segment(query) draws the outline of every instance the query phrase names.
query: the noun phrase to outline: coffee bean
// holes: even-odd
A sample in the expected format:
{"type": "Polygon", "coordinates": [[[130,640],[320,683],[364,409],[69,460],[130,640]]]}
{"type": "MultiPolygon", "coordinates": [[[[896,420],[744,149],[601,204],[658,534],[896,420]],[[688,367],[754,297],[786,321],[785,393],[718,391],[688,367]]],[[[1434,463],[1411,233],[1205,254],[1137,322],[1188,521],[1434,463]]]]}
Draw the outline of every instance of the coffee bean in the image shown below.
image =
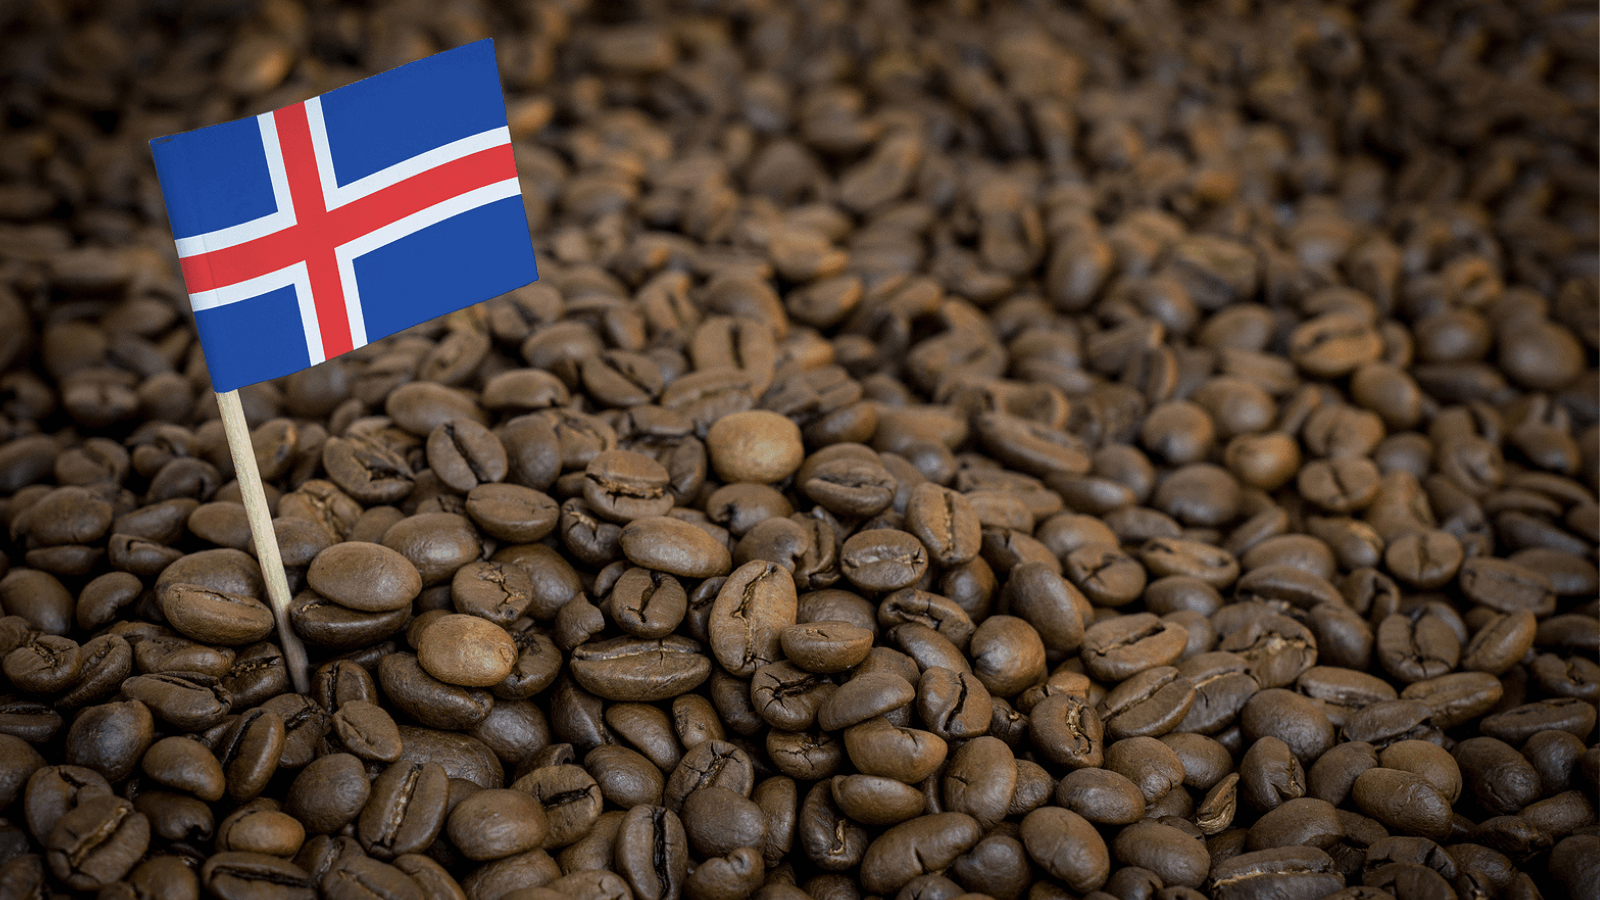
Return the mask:
{"type": "Polygon", "coordinates": [[[862,590],[884,592],[909,586],[922,577],[928,566],[927,550],[912,534],[893,529],[875,529],[857,533],[846,540],[840,551],[840,568],[845,577],[862,590]]]}
{"type": "Polygon", "coordinates": [[[760,666],[777,660],[781,653],[781,631],[795,622],[797,597],[792,578],[782,569],[770,563],[753,561],[743,565],[731,575],[718,593],[709,622],[710,644],[718,662],[735,675],[749,676],[760,666]]]}
{"type": "Polygon", "coordinates": [[[380,859],[392,859],[403,854],[415,852],[431,844],[444,826],[447,811],[448,777],[441,766],[400,761],[390,766],[373,781],[370,796],[357,821],[356,834],[366,852],[380,859]]]}
{"type": "Polygon", "coordinates": [[[946,566],[963,564],[976,556],[981,548],[981,529],[977,513],[965,496],[935,484],[922,484],[913,490],[905,507],[906,527],[926,548],[934,561],[946,566]]]}
{"type": "Polygon", "coordinates": [[[249,644],[267,637],[275,626],[271,610],[258,599],[181,583],[170,583],[161,590],[159,600],[163,614],[171,625],[185,635],[201,642],[229,645],[249,644]]]}
{"type": "Polygon", "coordinates": [[[261,801],[256,800],[239,808],[217,825],[216,844],[220,851],[260,852],[270,856],[291,857],[301,848],[305,835],[303,826],[293,817],[271,808],[261,801]]]}
{"type": "Polygon", "coordinates": [[[947,739],[961,739],[983,735],[989,729],[993,712],[993,703],[988,691],[980,680],[972,674],[931,666],[923,674],[918,686],[917,711],[922,720],[938,736],[947,739]]]}
{"type": "Polygon", "coordinates": [[[549,830],[543,846],[560,847],[573,843],[589,831],[601,811],[604,799],[595,780],[582,768],[572,765],[553,765],[537,769],[512,784],[512,789],[527,793],[539,801],[545,812],[549,830]]]}
{"type": "Polygon", "coordinates": [[[498,684],[510,674],[518,656],[515,644],[505,630],[492,622],[470,615],[445,615],[427,627],[418,641],[417,663],[430,675],[447,684],[469,687],[482,687],[498,684]]]}
{"type": "Polygon", "coordinates": [[[426,453],[429,466],[447,486],[461,493],[467,493],[479,485],[497,482],[505,478],[508,468],[506,451],[498,438],[482,425],[467,419],[457,419],[437,426],[429,433],[426,443],[426,453]]]}
{"type": "Polygon", "coordinates": [[[920,782],[933,773],[944,762],[948,749],[944,740],[929,732],[896,726],[883,717],[877,717],[847,728],[844,734],[845,746],[851,760],[863,774],[881,775],[912,784],[920,782]]]}
{"type": "Polygon", "coordinates": [[[1245,753],[1239,764],[1239,794],[1251,805],[1267,813],[1285,802],[1306,795],[1306,777],[1302,765],[1289,746],[1279,738],[1267,736],[1254,741],[1245,753]]]}
{"type": "Polygon", "coordinates": [[[460,613],[481,618],[500,626],[508,627],[529,610],[537,600],[533,576],[523,567],[507,561],[480,561],[472,561],[457,570],[451,579],[450,596],[452,607],[460,613]]]}
{"type": "Polygon", "coordinates": [[[896,890],[916,877],[943,869],[977,842],[981,834],[975,819],[960,813],[948,812],[921,817],[888,829],[868,846],[861,862],[862,884],[866,889],[881,892],[896,890]]]}
{"type": "Polygon", "coordinates": [[[1097,824],[1128,825],[1144,817],[1146,806],[1144,795],[1136,785],[1125,776],[1106,769],[1094,768],[1082,768],[1068,773],[1056,788],[1054,796],[1058,804],[1097,824]]]}
{"type": "Polygon", "coordinates": [[[803,456],[799,429],[785,417],[758,410],[732,414],[720,419],[707,434],[707,445],[711,452],[711,462],[719,477],[729,483],[741,482],[772,483],[781,481],[796,471],[803,456]]]}
{"type": "Polygon", "coordinates": [[[451,841],[467,858],[480,861],[498,859],[537,848],[549,830],[542,807],[533,797],[515,790],[499,789],[478,792],[463,800],[448,814],[447,831],[451,841]]]}
{"type": "Polygon", "coordinates": [[[363,759],[384,762],[392,762],[399,758],[402,748],[398,727],[387,711],[373,703],[361,700],[351,700],[341,705],[330,721],[340,744],[363,759]]]}
{"type": "Polygon", "coordinates": [[[1155,873],[1164,884],[1197,889],[1204,881],[1211,868],[1211,860],[1203,842],[1171,825],[1145,819],[1122,829],[1112,843],[1111,850],[1116,859],[1126,865],[1141,867],[1155,873]]]}
{"type": "Polygon", "coordinates": [[[610,598],[610,612],[620,628],[637,638],[660,638],[672,633],[682,621],[687,611],[688,597],[681,584],[670,574],[633,567],[624,572],[613,587],[610,598]]]}
{"type": "Polygon", "coordinates": [[[699,646],[686,638],[672,637],[656,640],[622,638],[586,644],[572,651],[573,676],[587,689],[605,698],[647,701],[669,699],[692,689],[705,681],[711,670],[711,661],[699,652],[699,646]]]}
{"type": "Polygon", "coordinates": [[[213,749],[223,768],[229,797],[236,802],[243,802],[260,795],[285,758],[287,746],[287,723],[280,715],[264,706],[244,713],[224,728],[213,749]]]}
{"type": "Polygon", "coordinates": [[[285,810],[303,824],[307,832],[313,834],[332,834],[355,820],[367,803],[371,790],[363,764],[357,757],[346,753],[334,753],[317,759],[301,770],[290,787],[285,802],[285,810]]]}
{"type": "Polygon", "coordinates": [[[1142,613],[1108,619],[1086,628],[1082,652],[1085,665],[1091,675],[1108,681],[1119,681],[1142,670],[1175,663],[1187,643],[1187,635],[1183,628],[1174,623],[1165,623],[1152,614],[1142,613]]]}
{"type": "Polygon", "coordinates": [[[780,633],[780,643],[786,657],[805,670],[822,674],[830,674],[848,670],[864,660],[872,645],[873,631],[846,622],[830,620],[814,621],[786,627],[780,633]]]}
{"type": "Polygon", "coordinates": [[[1054,877],[1062,880],[1074,891],[1085,892],[1093,890],[1104,884],[1109,874],[1110,855],[1104,841],[1089,823],[1075,813],[1058,807],[1043,807],[1028,814],[1023,820],[1019,835],[1031,859],[1054,877]]]}
{"type": "Polygon", "coordinates": [[[124,877],[142,857],[149,845],[150,833],[148,820],[126,800],[108,795],[85,800],[60,817],[45,840],[46,858],[52,872],[70,887],[79,890],[97,890],[124,877]]]}
{"type": "Polygon", "coordinates": [[[467,514],[477,526],[490,536],[500,540],[522,543],[536,542],[548,536],[555,528],[559,518],[559,507],[550,497],[537,490],[517,484],[485,483],[472,488],[468,494],[465,505],[467,514]]]}
{"type": "Polygon", "coordinates": [[[181,737],[166,737],[152,744],[141,759],[141,767],[154,781],[176,790],[187,791],[208,802],[215,802],[225,794],[225,776],[221,764],[205,745],[197,741],[181,737]]]}
{"type": "Polygon", "coordinates": [[[154,738],[154,724],[151,708],[136,698],[90,707],[79,712],[67,733],[64,758],[68,765],[91,769],[111,781],[119,781],[131,773],[154,738]]]}
{"type": "Polygon", "coordinates": [[[981,736],[962,744],[950,758],[944,774],[943,798],[945,811],[971,815],[982,828],[992,828],[1009,814],[1016,788],[1016,764],[1011,750],[1000,738],[981,736]]]}
{"type": "Polygon", "coordinates": [[[618,833],[615,864],[636,897],[660,900],[678,896],[687,877],[688,851],[683,825],[676,814],[659,806],[637,806],[627,812],[618,833]]]}
{"type": "Polygon", "coordinates": [[[1450,829],[1450,803],[1437,788],[1425,779],[1411,773],[1379,766],[1363,772],[1352,786],[1351,795],[1362,810],[1388,827],[1405,833],[1438,839],[1448,836],[1450,829]]]}
{"type": "Polygon", "coordinates": [[[1218,896],[1230,900],[1271,896],[1326,896],[1338,890],[1341,878],[1328,854],[1316,848],[1303,847],[1299,848],[1280,848],[1242,853],[1212,867],[1211,877],[1218,890],[1218,896]]]}
{"type": "Polygon", "coordinates": [[[383,657],[378,666],[378,682],[385,696],[403,711],[425,726],[446,729],[467,728],[480,722],[488,715],[493,703],[492,696],[480,689],[453,685],[434,677],[422,667],[417,656],[410,654],[396,654],[383,657]]]}
{"type": "Polygon", "coordinates": [[[672,497],[667,490],[670,477],[665,467],[655,460],[642,454],[626,450],[607,450],[591,458],[586,469],[583,490],[584,498],[597,513],[615,521],[627,522],[635,519],[664,516],[672,507],[672,497]]]}
{"type": "Polygon", "coordinates": [[[1104,727],[1093,708],[1082,698],[1066,693],[1048,695],[1036,705],[1028,717],[1029,738],[1050,761],[1075,769],[1099,767],[1103,761],[1104,745],[1104,727]]]}
{"type": "Polygon", "coordinates": [[[719,543],[706,532],[692,524],[668,517],[649,517],[630,521],[620,534],[619,547],[629,562],[641,567],[687,578],[706,578],[727,574],[732,567],[731,556],[726,546],[719,543]]]}
{"type": "Polygon", "coordinates": [[[322,595],[347,608],[369,612],[383,612],[398,609],[410,604],[422,588],[422,581],[415,567],[401,554],[383,545],[363,542],[348,542],[334,545],[317,555],[306,572],[307,582],[322,595]]]}
{"type": "MultiPolygon", "coordinates": [[[[423,588],[447,582],[461,567],[478,558],[481,552],[481,542],[468,519],[454,512],[424,513],[401,520],[384,535],[382,547],[397,552],[419,574],[423,588]]],[[[400,586],[410,584],[408,573],[391,557],[387,557],[385,572],[398,579],[393,586],[383,584],[385,608],[394,608],[395,598],[406,592],[400,586]]]]}

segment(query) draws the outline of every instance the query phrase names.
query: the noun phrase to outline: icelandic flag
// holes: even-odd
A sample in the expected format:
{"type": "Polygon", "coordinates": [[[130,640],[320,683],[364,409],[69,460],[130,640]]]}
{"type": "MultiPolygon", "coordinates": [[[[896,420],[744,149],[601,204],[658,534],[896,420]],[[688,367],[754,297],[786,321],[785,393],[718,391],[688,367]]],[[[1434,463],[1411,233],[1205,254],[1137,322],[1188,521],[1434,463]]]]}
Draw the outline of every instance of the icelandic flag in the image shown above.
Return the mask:
{"type": "Polygon", "coordinates": [[[213,387],[219,392],[286,375],[440,315],[523,286],[538,277],[516,170],[492,42],[483,40],[415,62],[274,112],[153,140],[151,146],[213,387]]]}

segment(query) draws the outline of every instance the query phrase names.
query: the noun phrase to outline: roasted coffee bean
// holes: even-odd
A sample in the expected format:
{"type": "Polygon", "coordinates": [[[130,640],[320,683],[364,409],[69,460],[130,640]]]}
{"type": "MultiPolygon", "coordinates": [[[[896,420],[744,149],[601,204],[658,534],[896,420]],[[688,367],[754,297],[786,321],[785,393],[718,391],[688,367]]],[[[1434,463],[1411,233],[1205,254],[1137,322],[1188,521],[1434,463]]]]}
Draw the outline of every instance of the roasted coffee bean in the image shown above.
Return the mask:
{"type": "Polygon", "coordinates": [[[618,831],[615,865],[632,890],[634,896],[646,900],[665,900],[679,895],[688,873],[688,849],[683,824],[675,813],[658,806],[638,806],[628,811],[618,831]]]}
{"type": "Polygon", "coordinates": [[[1098,768],[1082,768],[1070,772],[1059,782],[1054,795],[1059,805],[1076,813],[1091,822],[1098,824],[1127,825],[1144,817],[1146,806],[1145,798],[1140,788],[1125,776],[1110,770],[1098,768]]]}
{"type": "Polygon", "coordinates": [[[1141,613],[1108,619],[1085,629],[1082,654],[1085,667],[1091,676],[1115,683],[1148,668],[1170,665],[1176,661],[1188,642],[1185,629],[1175,623],[1163,622],[1153,614],[1141,613]]]}
{"type": "MultiPolygon", "coordinates": [[[[223,766],[229,798],[237,802],[245,802],[260,794],[284,760],[288,746],[286,722],[279,714],[263,706],[246,712],[224,727],[212,749],[223,766]]],[[[290,762],[299,762],[291,757],[290,762]]]]}
{"type": "Polygon", "coordinates": [[[934,873],[945,868],[977,842],[982,833],[975,820],[961,813],[946,812],[917,818],[888,829],[868,846],[861,862],[861,885],[868,890],[882,892],[897,890],[921,875],[934,873]]]}
{"type": "Polygon", "coordinates": [[[80,766],[94,771],[111,781],[120,781],[132,772],[154,739],[154,721],[149,707],[135,698],[93,706],[79,712],[67,733],[64,750],[64,760],[70,766],[80,766]]]}
{"type": "Polygon", "coordinates": [[[504,629],[491,622],[473,615],[454,614],[441,617],[425,628],[417,642],[417,664],[430,675],[447,684],[469,687],[486,687],[500,683],[510,674],[518,655],[516,645],[504,629]]]}
{"type": "Polygon", "coordinates": [[[691,848],[702,858],[726,856],[741,848],[759,848],[764,838],[765,828],[759,806],[747,797],[724,788],[710,786],[693,791],[684,801],[681,818],[691,848]]]}
{"type": "Polygon", "coordinates": [[[601,745],[584,756],[584,765],[599,786],[602,796],[616,805],[626,807],[659,804],[664,791],[665,778],[658,768],[641,754],[627,748],[614,745],[601,745]]]}
{"type": "Polygon", "coordinates": [[[179,791],[186,791],[207,802],[215,802],[225,794],[225,777],[222,765],[206,746],[198,741],[180,737],[168,737],[152,744],[141,759],[141,768],[153,781],[179,791]]]}
{"type": "Polygon", "coordinates": [[[598,454],[590,460],[585,471],[583,496],[596,513],[614,521],[627,522],[635,519],[664,516],[673,506],[673,497],[668,491],[670,476],[666,468],[650,456],[627,450],[607,450],[598,454]]]}
{"type": "MultiPolygon", "coordinates": [[[[481,552],[481,542],[469,519],[456,513],[435,512],[419,514],[402,520],[385,532],[381,546],[396,552],[420,575],[422,586],[426,587],[447,582],[461,567],[478,558],[481,552]]],[[[394,602],[393,598],[402,594],[397,585],[393,593],[385,593],[385,602],[394,602]]],[[[399,576],[402,582],[408,581],[402,568],[399,576]]]]}
{"type": "Polygon", "coordinates": [[[757,670],[750,683],[750,702],[757,714],[774,728],[790,731],[798,731],[810,728],[815,723],[817,710],[836,688],[825,676],[808,672],[785,660],[757,670]]]}
{"type": "Polygon", "coordinates": [[[294,818],[270,807],[267,802],[258,799],[240,807],[217,825],[215,842],[220,851],[259,852],[274,856],[291,857],[297,853],[303,844],[305,833],[303,826],[294,818]]]}
{"type": "Polygon", "coordinates": [[[142,857],[149,845],[150,831],[148,820],[126,800],[110,796],[101,796],[84,800],[61,816],[44,842],[47,852],[46,859],[52,872],[68,886],[78,890],[97,890],[124,877],[142,857]]]}
{"type": "Polygon", "coordinates": [[[606,699],[648,701],[669,699],[698,687],[711,673],[711,661],[700,653],[699,645],[686,638],[674,636],[655,640],[621,638],[589,643],[574,649],[572,656],[572,676],[585,688],[606,699]]]}
{"type": "Polygon", "coordinates": [[[403,628],[411,611],[405,607],[387,612],[370,613],[353,610],[322,597],[313,591],[303,591],[295,596],[291,603],[290,620],[296,633],[313,644],[336,650],[350,651],[370,646],[394,634],[403,628]]]}
{"type": "Polygon", "coordinates": [[[1153,872],[1165,884],[1178,887],[1197,888],[1204,882],[1211,867],[1211,860],[1203,842],[1185,831],[1158,821],[1144,820],[1122,829],[1110,845],[1114,858],[1126,865],[1140,867],[1153,872]]]}
{"type": "Polygon", "coordinates": [[[401,761],[390,766],[372,782],[371,793],[357,820],[356,834],[366,852],[380,859],[392,859],[400,855],[419,851],[432,843],[444,826],[447,813],[448,777],[441,766],[401,761]]]}
{"type": "Polygon", "coordinates": [[[1581,736],[1588,736],[1594,728],[1597,713],[1588,703],[1574,698],[1563,697],[1543,700],[1523,705],[1486,717],[1480,725],[1487,735],[1518,744],[1542,730],[1562,730],[1581,736]]]}
{"type": "Polygon", "coordinates": [[[886,672],[861,672],[847,681],[821,704],[817,711],[818,724],[827,731],[841,730],[877,716],[886,715],[911,703],[916,697],[915,689],[905,678],[886,672]]]}
{"type": "Polygon", "coordinates": [[[392,762],[399,758],[402,748],[398,727],[387,711],[373,703],[360,700],[349,700],[333,716],[331,722],[333,732],[340,744],[363,759],[382,762],[392,762]]]}
{"type": "Polygon", "coordinates": [[[376,543],[351,542],[334,545],[318,554],[307,570],[307,583],[322,595],[347,608],[368,612],[384,612],[408,606],[421,590],[423,581],[412,563],[393,549],[376,543]]]}
{"type": "Polygon", "coordinates": [[[880,716],[850,727],[844,731],[845,746],[851,762],[864,774],[880,775],[913,784],[923,781],[944,763],[948,750],[946,741],[929,732],[894,725],[887,719],[880,716]]]}
{"type": "Polygon", "coordinates": [[[917,689],[917,711],[921,719],[937,736],[947,739],[964,739],[983,735],[988,731],[993,715],[993,702],[986,687],[972,674],[931,666],[923,673],[917,689]]]}
{"type": "Polygon", "coordinates": [[[1339,890],[1342,878],[1334,868],[1333,859],[1324,851],[1310,847],[1289,848],[1285,847],[1238,854],[1212,867],[1211,876],[1218,897],[1230,900],[1271,896],[1292,896],[1297,897],[1328,896],[1339,890]]]}
{"type": "MultiPolygon", "coordinates": [[[[255,706],[290,689],[290,678],[282,651],[275,643],[264,641],[244,648],[238,653],[228,671],[221,679],[222,686],[233,696],[235,705],[242,707],[255,706]]],[[[120,656],[123,652],[120,647],[107,647],[105,668],[108,675],[112,669],[120,669],[120,656]]],[[[112,635],[105,635],[106,639],[117,639],[112,635]]],[[[94,640],[84,648],[89,651],[94,640]]],[[[85,684],[80,684],[79,691],[83,690],[85,684]]],[[[131,649],[126,651],[131,658],[131,649]]],[[[86,670],[91,666],[86,663],[86,670]]]]}
{"type": "Polygon", "coordinates": [[[1279,738],[1268,736],[1255,741],[1240,760],[1239,768],[1241,797],[1254,807],[1268,813],[1285,802],[1305,795],[1307,788],[1304,769],[1290,747],[1279,738]]]}
{"type": "Polygon", "coordinates": [[[732,674],[748,677],[758,668],[781,658],[781,634],[783,629],[795,623],[797,598],[792,577],[783,569],[769,562],[753,561],[743,565],[731,575],[718,592],[708,624],[711,648],[718,662],[732,674]]]}
{"type": "Polygon", "coordinates": [[[1098,711],[1109,739],[1114,740],[1135,736],[1160,736],[1174,729],[1187,715],[1196,697],[1195,686],[1175,668],[1167,666],[1144,670],[1123,682],[1105,696],[1098,711]]]}
{"type": "Polygon", "coordinates": [[[1082,698],[1066,693],[1048,695],[1035,706],[1028,716],[1029,737],[1042,755],[1051,761],[1074,769],[1100,767],[1104,757],[1104,726],[1092,707],[1082,698]]]}
{"type": "Polygon", "coordinates": [[[503,858],[538,847],[549,830],[542,807],[532,796],[513,790],[497,789],[477,792],[463,800],[450,811],[447,822],[447,833],[453,845],[469,859],[480,861],[503,858]]]}
{"type": "Polygon", "coordinates": [[[786,627],[780,634],[780,644],[786,657],[802,669],[821,674],[838,673],[854,667],[864,660],[872,648],[873,632],[868,628],[834,620],[813,620],[806,623],[786,627]]]}
{"type": "Polygon", "coordinates": [[[1023,619],[998,614],[985,619],[972,636],[969,652],[973,661],[973,673],[988,691],[996,696],[1012,697],[1041,679],[1045,668],[1045,649],[1039,633],[1023,619]]]}
{"type": "Polygon", "coordinates": [[[827,871],[841,871],[857,866],[865,854],[869,840],[868,833],[864,827],[845,815],[832,798],[829,784],[819,783],[812,788],[801,805],[797,818],[796,829],[801,848],[812,863],[827,871]]]}
{"type": "Polygon", "coordinates": [[[785,417],[761,410],[750,410],[721,417],[706,434],[711,463],[718,476],[728,483],[742,482],[771,483],[782,481],[798,469],[804,454],[799,428],[785,417]]]}
{"type": "Polygon", "coordinates": [[[498,625],[509,627],[521,616],[528,612],[536,601],[534,579],[524,567],[503,561],[473,561],[458,569],[451,578],[450,593],[451,604],[457,612],[481,618],[498,625]]]}
{"type": "Polygon", "coordinates": [[[1424,778],[1408,772],[1380,767],[1370,768],[1358,776],[1351,790],[1351,796],[1364,812],[1393,830],[1440,840],[1450,835],[1450,802],[1437,787],[1424,778]]]}
{"type": "Polygon", "coordinates": [[[1082,892],[1092,891],[1103,885],[1109,876],[1110,854],[1103,840],[1090,823],[1071,811],[1057,807],[1043,807],[1030,813],[1023,819],[1019,836],[1032,860],[1052,876],[1065,882],[1072,890],[1082,892]]]}
{"type": "Polygon", "coordinates": [[[539,801],[545,812],[549,830],[544,846],[552,848],[566,846],[584,836],[601,813],[603,798],[598,783],[583,769],[573,765],[552,765],[536,769],[511,785],[512,789],[527,793],[539,801]]]}
{"type": "Polygon", "coordinates": [[[913,489],[905,509],[905,527],[923,544],[933,561],[945,566],[957,565],[970,561],[981,549],[981,528],[977,513],[965,496],[935,484],[922,484],[913,489]]]}
{"type": "Polygon", "coordinates": [[[378,665],[377,680],[385,696],[402,711],[425,726],[444,729],[463,729],[478,724],[488,715],[494,700],[486,691],[449,684],[429,674],[421,665],[417,656],[402,653],[385,656],[378,665]]]}
{"type": "Polygon", "coordinates": [[[855,774],[846,776],[836,776],[831,783],[831,796],[837,807],[853,820],[868,825],[885,825],[898,823],[919,815],[925,807],[925,798],[917,788],[897,780],[881,776],[855,774]]]}
{"type": "MultiPolygon", "coordinates": [[[[283,738],[280,751],[281,762],[285,768],[298,768],[307,764],[316,756],[322,740],[331,728],[331,719],[326,710],[303,695],[289,693],[279,695],[262,704],[261,712],[275,714],[282,726],[283,738]]],[[[270,724],[254,726],[261,729],[271,729],[270,724]]]]}
{"type": "Polygon", "coordinates": [[[688,522],[663,516],[636,519],[628,523],[619,534],[619,548],[628,561],[638,566],[682,577],[695,578],[708,578],[727,574],[732,567],[732,558],[727,547],[700,528],[688,522]]]}
{"type": "Polygon", "coordinates": [[[333,834],[355,820],[367,803],[371,790],[364,766],[360,759],[348,753],[334,753],[319,758],[301,770],[290,787],[285,802],[285,810],[301,822],[309,834],[333,834]]]}
{"type": "Polygon", "coordinates": [[[846,540],[840,551],[840,570],[851,583],[866,591],[885,592],[907,587],[923,576],[928,566],[928,551],[914,535],[894,529],[881,528],[857,533],[846,540]]]}
{"type": "Polygon", "coordinates": [[[624,572],[613,587],[610,596],[609,612],[620,628],[638,638],[660,638],[672,633],[682,621],[687,609],[688,597],[681,584],[670,574],[634,567],[624,572]]]}
{"type": "Polygon", "coordinates": [[[271,610],[258,599],[183,583],[170,583],[161,589],[159,600],[162,612],[169,624],[186,636],[205,643],[232,645],[249,644],[267,637],[275,626],[271,610]]]}

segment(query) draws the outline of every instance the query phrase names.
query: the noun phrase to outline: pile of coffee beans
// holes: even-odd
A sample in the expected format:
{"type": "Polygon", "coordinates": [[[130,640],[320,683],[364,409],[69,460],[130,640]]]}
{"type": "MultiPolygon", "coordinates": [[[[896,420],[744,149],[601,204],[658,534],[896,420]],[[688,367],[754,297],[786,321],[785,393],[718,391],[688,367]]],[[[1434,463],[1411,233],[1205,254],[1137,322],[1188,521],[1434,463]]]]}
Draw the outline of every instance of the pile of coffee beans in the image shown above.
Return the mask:
{"type": "Polygon", "coordinates": [[[948,900],[1515,900],[1600,896],[1600,684],[1597,13],[1592,0],[1091,0],[1085,3],[874,0],[463,0],[333,3],[316,0],[19,0],[0,14],[0,898],[219,900],[948,900]],[[293,691],[177,267],[146,140],[275,108],[436,51],[494,36],[541,281],[242,394],[293,592],[292,625],[312,655],[310,693],[293,691]]]}

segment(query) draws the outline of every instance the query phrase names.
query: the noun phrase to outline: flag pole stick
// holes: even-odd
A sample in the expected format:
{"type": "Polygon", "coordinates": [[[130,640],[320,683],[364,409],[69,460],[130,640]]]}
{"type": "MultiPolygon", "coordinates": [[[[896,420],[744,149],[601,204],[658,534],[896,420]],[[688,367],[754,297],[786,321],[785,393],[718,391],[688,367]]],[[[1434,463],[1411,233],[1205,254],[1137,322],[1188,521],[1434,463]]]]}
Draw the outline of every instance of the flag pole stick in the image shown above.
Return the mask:
{"type": "Polygon", "coordinates": [[[291,598],[274,528],[261,481],[248,427],[237,390],[216,393],[217,400],[249,523],[288,670],[295,690],[303,695],[310,692],[307,656],[302,642],[293,629],[289,616],[291,598]]]}

